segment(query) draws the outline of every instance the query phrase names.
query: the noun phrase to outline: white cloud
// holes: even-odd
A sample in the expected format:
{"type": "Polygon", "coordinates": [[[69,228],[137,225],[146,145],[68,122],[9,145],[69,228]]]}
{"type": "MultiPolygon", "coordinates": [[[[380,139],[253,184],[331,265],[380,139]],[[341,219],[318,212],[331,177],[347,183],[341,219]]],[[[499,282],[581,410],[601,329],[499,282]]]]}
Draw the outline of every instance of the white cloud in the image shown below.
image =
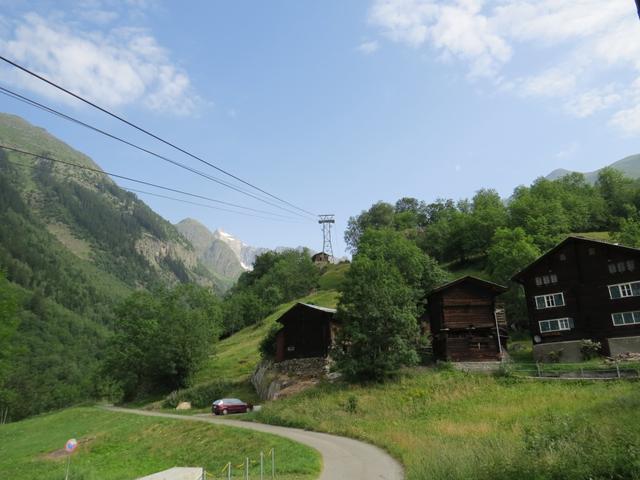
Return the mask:
{"type": "Polygon", "coordinates": [[[369,55],[375,53],[379,48],[379,43],[376,41],[365,41],[360,44],[356,49],[358,51],[364,54],[369,55]]]}
{"type": "Polygon", "coordinates": [[[569,94],[574,91],[577,80],[575,74],[558,68],[553,68],[539,74],[525,78],[520,83],[520,92],[526,96],[537,96],[556,97],[569,94]]]}
{"type": "Polygon", "coordinates": [[[609,87],[587,91],[578,95],[566,102],[565,107],[567,112],[579,118],[584,118],[592,115],[599,111],[607,109],[619,103],[623,98],[621,94],[617,93],[614,85],[609,87]]]}
{"type": "Polygon", "coordinates": [[[505,41],[493,32],[489,19],[481,13],[482,2],[478,0],[458,0],[454,2],[437,2],[433,0],[379,0],[374,3],[369,16],[372,24],[382,28],[386,36],[395,41],[403,42],[417,48],[427,43],[445,55],[460,58],[469,62],[471,76],[493,76],[502,64],[508,61],[511,55],[511,49],[505,41]]]}
{"type": "MultiPolygon", "coordinates": [[[[32,12],[13,24],[11,34],[0,40],[0,50],[7,56],[68,89],[108,107],[116,107],[134,104],[142,104],[151,110],[186,115],[194,112],[199,102],[186,72],[172,63],[166,50],[145,30],[130,28],[119,28],[101,32],[87,32],[66,24],[63,19],[46,19],[32,12]]],[[[12,83],[38,92],[44,95],[69,101],[70,97],[62,97],[52,88],[17,71],[4,69],[3,76],[12,83]]]]}
{"type": "Polygon", "coordinates": [[[435,50],[440,58],[456,58],[466,66],[471,78],[487,77],[502,88],[522,96],[554,99],[554,104],[570,115],[582,118],[606,111],[610,112],[610,124],[627,133],[640,133],[640,120],[633,116],[640,114],[640,95],[634,95],[628,78],[640,77],[640,27],[635,6],[631,0],[394,0],[373,0],[368,19],[387,38],[414,48],[426,47],[435,50]]]}

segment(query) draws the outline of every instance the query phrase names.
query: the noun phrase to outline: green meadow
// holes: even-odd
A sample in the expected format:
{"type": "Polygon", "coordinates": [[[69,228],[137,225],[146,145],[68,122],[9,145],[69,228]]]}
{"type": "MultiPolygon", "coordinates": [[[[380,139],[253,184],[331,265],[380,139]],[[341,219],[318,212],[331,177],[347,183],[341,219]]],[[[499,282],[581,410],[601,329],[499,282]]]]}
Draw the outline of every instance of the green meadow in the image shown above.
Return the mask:
{"type": "MultiPolygon", "coordinates": [[[[176,466],[204,467],[212,476],[207,478],[227,478],[221,471],[228,461],[240,466],[248,456],[255,462],[262,451],[266,453],[274,447],[277,455],[276,466],[279,479],[316,479],[321,467],[321,459],[315,450],[277,436],[198,422],[146,417],[123,413],[110,412],[97,408],[79,407],[0,426],[0,478],[15,480],[60,480],[64,478],[67,458],[63,450],[68,438],[77,438],[79,444],[71,459],[70,480],[129,480],[176,466]]],[[[253,462],[250,472],[254,479],[259,473],[259,466],[253,462]]],[[[235,469],[235,478],[242,478],[241,469],[235,469]]]]}

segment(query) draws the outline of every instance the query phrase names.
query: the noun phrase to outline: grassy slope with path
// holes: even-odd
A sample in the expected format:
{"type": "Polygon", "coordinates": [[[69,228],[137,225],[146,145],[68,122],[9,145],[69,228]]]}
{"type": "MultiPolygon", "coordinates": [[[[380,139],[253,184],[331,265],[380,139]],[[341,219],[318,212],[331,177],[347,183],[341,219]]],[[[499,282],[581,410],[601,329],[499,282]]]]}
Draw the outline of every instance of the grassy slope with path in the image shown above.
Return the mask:
{"type": "MultiPolygon", "coordinates": [[[[109,412],[96,408],[85,407],[70,409],[6,425],[0,427],[0,478],[16,480],[25,479],[51,480],[63,478],[66,458],[60,451],[70,437],[78,438],[80,444],[72,460],[71,480],[127,480],[176,466],[199,466],[217,475],[211,478],[221,478],[220,471],[228,460],[239,466],[247,456],[258,460],[260,451],[268,452],[274,446],[278,455],[277,468],[281,479],[315,479],[320,470],[321,460],[315,450],[277,436],[209,424],[135,416],[127,414],[109,412]]],[[[255,465],[252,471],[253,479],[259,473],[255,465]]]]}
{"type": "MultiPolygon", "coordinates": [[[[467,374],[431,368],[417,368],[406,371],[401,378],[383,385],[366,385],[326,384],[293,397],[265,404],[262,411],[251,416],[258,421],[328,432],[358,438],[385,448],[403,463],[409,480],[426,479],[498,478],[511,470],[523,478],[586,478],[572,466],[563,464],[564,458],[580,463],[598,478],[610,478],[607,473],[614,469],[624,443],[640,445],[640,384],[623,382],[545,382],[467,374]],[[589,448],[600,443],[605,446],[594,453],[589,448]],[[355,401],[356,412],[348,411],[355,401]]],[[[246,378],[259,358],[258,347],[261,338],[288,303],[258,327],[246,329],[219,344],[217,356],[200,375],[204,380],[221,366],[229,378],[246,378]]],[[[523,348],[514,360],[531,362],[530,341],[519,340],[523,348]]],[[[639,458],[632,453],[622,463],[640,472],[639,458]]],[[[331,302],[323,303],[317,299],[336,300],[322,292],[304,300],[332,306],[331,302]]],[[[340,274],[331,271],[330,285],[339,284],[340,274]]],[[[627,472],[618,478],[640,478],[640,473],[631,477],[627,472]]]]}
{"type": "Polygon", "coordinates": [[[326,385],[290,398],[267,404],[261,412],[253,414],[258,421],[311,429],[358,438],[383,447],[405,465],[408,480],[439,479],[495,478],[510,465],[524,478],[587,478],[573,475],[568,467],[561,462],[571,458],[586,465],[591,460],[601,466],[588,465],[593,478],[640,478],[640,457],[634,453],[622,461],[636,470],[636,476],[607,477],[615,467],[615,457],[640,444],[640,387],[638,383],[614,382],[541,382],[421,368],[407,371],[401,379],[382,385],[350,386],[341,384],[326,385]],[[590,447],[595,447],[602,458],[585,458],[590,447]],[[538,476],[527,477],[525,469],[542,473],[538,476]],[[565,426],[565,432],[553,432],[557,425],[565,426]],[[536,464],[531,458],[549,463],[542,466],[536,464]],[[356,402],[355,413],[349,406],[356,402]]]}

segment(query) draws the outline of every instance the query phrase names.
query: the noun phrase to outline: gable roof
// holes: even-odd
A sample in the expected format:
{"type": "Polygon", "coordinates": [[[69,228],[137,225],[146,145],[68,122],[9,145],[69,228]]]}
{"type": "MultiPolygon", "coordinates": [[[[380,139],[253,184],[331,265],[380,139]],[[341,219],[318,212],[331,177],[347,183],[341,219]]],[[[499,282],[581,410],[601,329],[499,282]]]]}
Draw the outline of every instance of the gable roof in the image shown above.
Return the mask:
{"type": "Polygon", "coordinates": [[[310,304],[298,302],[285,311],[277,320],[278,322],[282,323],[281,320],[288,314],[294,310],[299,309],[311,309],[312,311],[316,311],[328,314],[332,316],[336,313],[336,309],[310,304]]]}
{"type": "Polygon", "coordinates": [[[580,242],[598,245],[603,245],[632,252],[637,254],[640,253],[640,249],[609,242],[573,235],[574,236],[569,236],[545,253],[543,254],[534,261],[512,276],[512,280],[519,283],[523,283],[523,278],[526,273],[546,258],[555,253],[569,243],[580,242]]]}
{"type": "Polygon", "coordinates": [[[488,289],[498,294],[506,292],[508,288],[504,286],[488,281],[472,276],[464,276],[453,281],[445,284],[431,291],[428,295],[428,297],[463,283],[471,283],[482,288],[488,289]]]}

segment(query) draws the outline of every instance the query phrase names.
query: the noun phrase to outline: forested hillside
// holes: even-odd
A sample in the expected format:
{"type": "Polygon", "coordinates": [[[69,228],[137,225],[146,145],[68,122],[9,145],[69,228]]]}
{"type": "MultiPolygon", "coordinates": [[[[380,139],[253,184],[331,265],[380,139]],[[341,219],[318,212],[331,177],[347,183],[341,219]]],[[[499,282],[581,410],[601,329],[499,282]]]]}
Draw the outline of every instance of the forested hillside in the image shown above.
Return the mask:
{"type": "MultiPolygon", "coordinates": [[[[0,339],[4,353],[0,381],[0,403],[15,418],[76,402],[93,395],[105,385],[96,375],[103,348],[113,326],[115,306],[137,289],[155,290],[182,283],[195,283],[218,289],[217,281],[199,262],[191,244],[178,233],[174,226],[160,217],[134,195],[120,188],[104,174],[76,168],[0,149],[0,267],[3,295],[11,299],[4,311],[12,326],[0,339]]],[[[50,135],[15,116],[0,114],[0,143],[99,170],[91,160],[50,135]]]]}
{"type": "Polygon", "coordinates": [[[589,183],[582,174],[573,173],[556,180],[539,178],[530,186],[518,186],[509,198],[504,199],[494,190],[480,189],[472,199],[442,199],[429,203],[413,198],[401,198],[394,205],[380,201],[360,214],[350,218],[345,235],[345,241],[354,254],[358,252],[360,241],[367,230],[391,229],[402,233],[428,255],[449,271],[452,277],[474,274],[512,287],[504,297],[507,303],[508,315],[512,324],[526,328],[526,318],[521,290],[518,285],[510,284],[511,276],[569,234],[577,234],[603,239],[611,239],[630,246],[640,246],[640,180],[632,179],[611,167],[600,170],[595,184],[589,183]]]}

